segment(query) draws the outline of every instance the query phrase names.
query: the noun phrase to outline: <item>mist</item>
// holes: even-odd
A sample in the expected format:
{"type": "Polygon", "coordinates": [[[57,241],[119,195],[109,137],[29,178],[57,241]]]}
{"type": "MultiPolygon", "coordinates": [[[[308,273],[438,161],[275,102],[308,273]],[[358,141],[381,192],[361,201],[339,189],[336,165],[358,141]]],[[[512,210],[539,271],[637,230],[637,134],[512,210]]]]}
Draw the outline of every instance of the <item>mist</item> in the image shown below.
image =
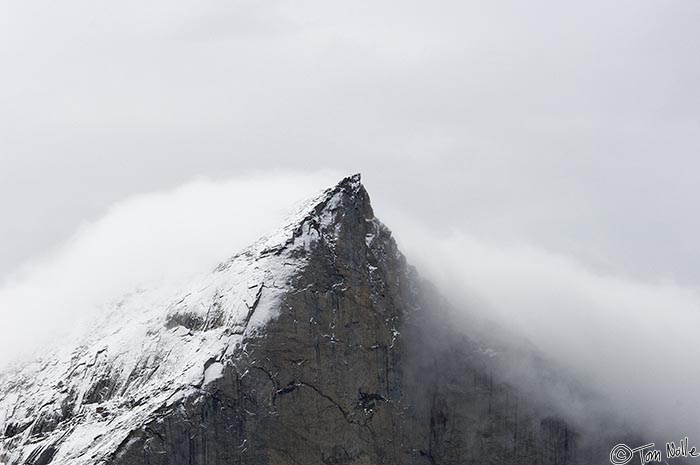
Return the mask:
{"type": "Polygon", "coordinates": [[[155,287],[175,288],[196,274],[210,271],[218,264],[274,229],[296,204],[321,191],[323,187],[334,183],[339,176],[329,173],[244,176],[221,181],[199,178],[172,190],[134,196],[114,204],[96,220],[82,224],[67,241],[44,256],[38,256],[21,266],[0,285],[0,307],[3,319],[3,336],[0,340],[0,367],[36,355],[44,355],[52,345],[79,335],[81,327],[128,293],[155,287]]]}
{"type": "MultiPolygon", "coordinates": [[[[273,227],[295,203],[350,173],[361,172],[378,216],[392,229],[408,257],[464,315],[465,331],[470,317],[493,320],[506,333],[523,339],[608,401],[631,423],[640,424],[662,442],[679,433],[700,436],[700,409],[694,401],[700,388],[700,372],[691,365],[700,348],[693,333],[700,322],[700,217],[696,214],[700,188],[700,61],[698,57],[700,2],[693,0],[642,0],[555,2],[547,0],[447,1],[368,2],[158,0],[147,3],[128,0],[107,5],[84,0],[0,3],[0,308],[4,331],[0,343],[0,367],[46,350],[126,293],[153,286],[173,286],[211,268],[273,227]]],[[[560,407],[586,409],[563,395],[560,407]]]]}
{"type": "MultiPolygon", "coordinates": [[[[695,333],[700,324],[700,297],[695,290],[667,281],[647,282],[595,270],[567,257],[523,243],[519,245],[476,239],[469,231],[451,230],[438,235],[425,219],[401,215],[380,197],[376,203],[386,204],[374,212],[391,227],[403,251],[423,276],[432,281],[453,306],[467,336],[507,339],[514,349],[531,351],[533,347],[553,365],[562,367],[583,390],[593,392],[593,398],[582,398],[546,385],[540,397],[573,418],[593,417],[613,405],[615,418],[661,440],[672,440],[676,435],[700,434],[700,408],[694,400],[700,385],[700,372],[693,367],[692,355],[700,349],[695,333]],[[498,328],[499,334],[474,334],[484,328],[498,328]],[[486,326],[471,326],[476,319],[493,323],[486,326]]],[[[0,307],[3,311],[5,336],[1,342],[2,366],[44,352],[56,342],[70,343],[81,323],[97,317],[123,295],[144,288],[174,288],[195,274],[209,272],[214,266],[274,229],[295,204],[335,183],[341,176],[330,172],[243,176],[222,181],[196,179],[177,188],[128,198],[112,206],[98,220],[82,225],[67,242],[48,255],[24,264],[0,287],[0,307]]],[[[521,369],[513,379],[524,390],[543,388],[538,372],[521,369]]]]}
{"type": "Polygon", "coordinates": [[[602,427],[625,428],[643,432],[659,442],[700,434],[700,408],[695,400],[700,384],[700,372],[695,367],[694,356],[700,348],[697,332],[700,327],[700,296],[696,290],[665,280],[647,282],[597,271],[570,258],[528,245],[503,244],[476,239],[466,231],[452,231],[441,236],[405,219],[392,224],[400,245],[421,273],[436,284],[452,305],[464,334],[503,343],[509,350],[530,352],[535,357],[542,356],[550,367],[561,370],[561,384],[537,379],[545,374],[525,358],[519,359],[525,366],[508,368],[500,375],[555,407],[573,422],[591,430],[602,427]]]}

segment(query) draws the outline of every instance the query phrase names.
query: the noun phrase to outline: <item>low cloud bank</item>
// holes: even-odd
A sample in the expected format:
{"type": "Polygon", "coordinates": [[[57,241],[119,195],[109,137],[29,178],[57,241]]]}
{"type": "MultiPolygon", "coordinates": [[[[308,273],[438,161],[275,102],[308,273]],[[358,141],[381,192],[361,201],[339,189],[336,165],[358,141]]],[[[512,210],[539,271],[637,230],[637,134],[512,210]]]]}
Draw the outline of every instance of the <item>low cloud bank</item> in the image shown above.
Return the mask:
{"type": "Polygon", "coordinates": [[[169,191],[139,195],[113,205],[100,219],[80,226],[69,241],[49,254],[24,265],[0,285],[0,309],[3,321],[3,336],[0,340],[0,367],[46,349],[52,342],[68,336],[69,332],[102,306],[138,288],[182,281],[192,274],[206,271],[274,229],[297,203],[313,195],[340,177],[334,173],[245,176],[217,182],[202,178],[169,191]]]}
{"type": "MultiPolygon", "coordinates": [[[[686,435],[700,439],[700,406],[696,401],[700,386],[700,372],[694,357],[700,350],[697,333],[700,328],[700,295],[693,289],[685,288],[670,282],[639,282],[625,277],[602,274],[581,265],[573,259],[528,246],[504,246],[475,238],[461,231],[455,231],[440,237],[409,221],[397,221],[394,227],[402,247],[424,275],[433,280],[459,311],[468,312],[470,318],[476,317],[494,321],[509,333],[529,340],[550,360],[563,367],[586,389],[600,396],[606,404],[586,405],[584,400],[555,393],[560,406],[575,416],[612,408],[626,424],[653,436],[658,442],[675,440],[686,435]]],[[[521,371],[519,381],[541,384],[537,372],[528,373],[521,371]]]]}
{"type": "MultiPolygon", "coordinates": [[[[533,343],[544,355],[573,373],[588,388],[602,395],[630,422],[657,436],[659,442],[687,435],[700,438],[700,406],[694,401],[700,389],[700,372],[693,357],[700,349],[696,333],[700,325],[700,297],[696,291],[667,282],[640,282],[622,276],[606,275],[585,267],[573,259],[527,246],[507,246],[476,239],[463,230],[440,235],[416,218],[399,218],[402,206],[383,204],[378,216],[386,219],[411,261],[458,307],[476,317],[494,320],[508,332],[533,343]]],[[[0,366],[41,349],[65,335],[82,319],[95,313],[97,307],[137,288],[186,279],[192,273],[206,271],[274,228],[294,205],[341,178],[337,173],[287,174],[242,177],[219,183],[202,178],[171,191],[138,196],[114,205],[100,220],[81,226],[69,242],[49,255],[25,265],[0,286],[0,304],[4,329],[0,344],[0,366]]],[[[587,405],[575,404],[579,412],[587,410],[587,405]]],[[[381,188],[373,193],[381,197],[381,188]]]]}

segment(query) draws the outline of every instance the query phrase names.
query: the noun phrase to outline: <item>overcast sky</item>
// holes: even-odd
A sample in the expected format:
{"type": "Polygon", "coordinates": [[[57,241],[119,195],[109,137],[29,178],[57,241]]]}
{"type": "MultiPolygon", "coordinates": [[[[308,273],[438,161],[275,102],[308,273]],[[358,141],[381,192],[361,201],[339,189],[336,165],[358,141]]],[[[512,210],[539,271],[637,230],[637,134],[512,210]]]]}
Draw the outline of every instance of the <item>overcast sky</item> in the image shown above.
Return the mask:
{"type": "MultiPolygon", "coordinates": [[[[457,276],[484,277],[473,285],[488,297],[508,292],[527,301],[524,310],[566,306],[584,315],[593,304],[597,320],[622,306],[628,313],[641,304],[659,325],[672,316],[696,322],[700,276],[700,221],[697,204],[700,194],[700,27],[700,3],[695,0],[543,1],[348,2],[274,1],[124,1],[107,3],[88,1],[5,1],[0,6],[0,280],[14,280],[27,263],[42,264],[86,247],[74,245],[85,237],[114,237],[122,228],[100,235],[124,205],[139,205],[144,193],[163,192],[171,212],[182,192],[198,192],[185,198],[210,203],[207,213],[227,215],[226,205],[205,196],[236,193],[232,202],[251,201],[241,194],[239,180],[262,179],[250,192],[269,192],[271,181],[286,200],[325,186],[333,176],[361,172],[377,212],[421,262],[415,243],[433,241],[436,254],[451,255],[451,246],[471,269],[451,268],[457,276]],[[544,290],[553,279],[560,288],[556,300],[544,290]],[[516,286],[524,275],[534,279],[528,289],[516,286]],[[496,278],[515,269],[505,282],[496,278]]],[[[657,359],[698,349],[691,331],[664,342],[678,343],[657,359]]],[[[523,320],[525,334],[550,349],[561,344],[523,320]]],[[[92,254],[104,262],[129,252],[117,247],[111,255],[92,254]]],[[[673,383],[700,387],[700,374],[673,383]]],[[[591,358],[615,349],[613,336],[591,358]]],[[[88,261],[71,269],[75,276],[85,276],[88,261]]],[[[494,297],[496,307],[518,303],[494,297]]],[[[652,323],[638,330],[653,338],[652,323]]],[[[166,262],[160,257],[149,264],[152,270],[166,262]]],[[[65,270],[57,265],[47,282],[65,270]]],[[[589,370],[596,360],[580,361],[589,370]]],[[[267,199],[251,205],[270,206],[267,199]]],[[[619,357],[633,357],[632,348],[619,357]]]]}
{"type": "Polygon", "coordinates": [[[700,62],[698,58],[700,3],[693,0],[427,2],[191,1],[103,2],[4,1],[0,7],[0,236],[0,276],[64,240],[83,220],[97,218],[110,204],[133,194],[175,187],[199,175],[219,178],[267,170],[332,168],[344,173],[360,171],[379,205],[423,217],[436,228],[456,226],[493,239],[532,242],[603,268],[651,279],[661,276],[694,285],[700,277],[700,218],[697,214],[699,158],[700,62]]]}

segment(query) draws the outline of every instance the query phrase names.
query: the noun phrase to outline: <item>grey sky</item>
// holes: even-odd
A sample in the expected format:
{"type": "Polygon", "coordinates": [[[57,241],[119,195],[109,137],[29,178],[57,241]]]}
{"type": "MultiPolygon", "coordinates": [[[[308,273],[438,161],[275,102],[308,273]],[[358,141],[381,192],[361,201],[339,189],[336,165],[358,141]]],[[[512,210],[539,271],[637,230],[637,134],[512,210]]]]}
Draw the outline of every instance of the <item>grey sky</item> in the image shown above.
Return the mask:
{"type": "Polygon", "coordinates": [[[296,2],[132,1],[104,4],[87,1],[53,2],[4,2],[0,8],[0,158],[0,276],[64,240],[84,219],[94,219],[112,203],[132,194],[177,186],[198,174],[218,178],[255,171],[332,168],[342,172],[362,171],[375,200],[389,209],[423,217],[436,228],[454,226],[497,240],[533,242],[542,247],[571,255],[598,267],[653,279],[659,275],[694,284],[700,277],[700,221],[695,213],[699,159],[700,62],[697,58],[699,5],[696,1],[522,2],[296,2]]]}

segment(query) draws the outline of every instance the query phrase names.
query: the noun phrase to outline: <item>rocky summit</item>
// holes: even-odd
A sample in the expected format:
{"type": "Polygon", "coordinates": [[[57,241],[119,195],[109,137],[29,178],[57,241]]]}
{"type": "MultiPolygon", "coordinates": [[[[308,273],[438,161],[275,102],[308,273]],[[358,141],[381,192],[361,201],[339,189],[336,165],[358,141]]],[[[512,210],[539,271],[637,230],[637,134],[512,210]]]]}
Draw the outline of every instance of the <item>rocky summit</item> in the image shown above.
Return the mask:
{"type": "Polygon", "coordinates": [[[444,304],[424,285],[398,249],[390,231],[375,217],[368,194],[355,174],[300,207],[281,228],[194,281],[184,290],[135,292],[112,307],[81,340],[21,368],[7,369],[0,379],[0,464],[140,465],[323,465],[582,464],[607,462],[606,444],[594,444],[550,410],[546,413],[522,391],[494,375],[493,364],[498,355],[453,330],[442,318],[444,304]]]}

